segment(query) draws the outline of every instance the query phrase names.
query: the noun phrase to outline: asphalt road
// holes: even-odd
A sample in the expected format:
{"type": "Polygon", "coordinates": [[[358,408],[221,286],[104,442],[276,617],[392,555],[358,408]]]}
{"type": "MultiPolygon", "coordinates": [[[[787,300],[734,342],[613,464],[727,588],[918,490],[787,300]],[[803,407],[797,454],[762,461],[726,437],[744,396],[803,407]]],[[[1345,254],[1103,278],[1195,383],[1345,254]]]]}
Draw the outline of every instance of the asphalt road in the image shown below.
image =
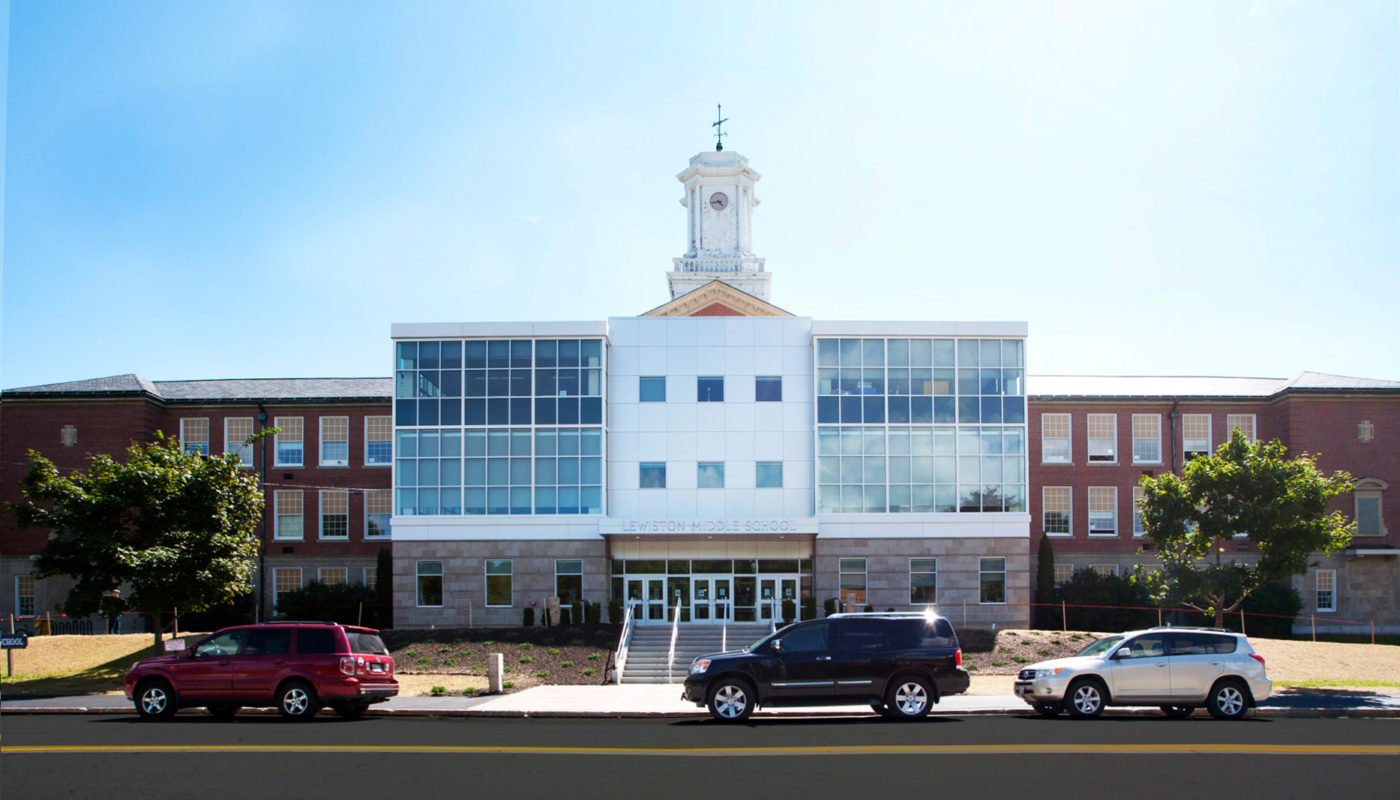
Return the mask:
{"type": "Polygon", "coordinates": [[[917,723],[888,723],[872,717],[767,720],[736,727],[703,720],[372,718],[351,722],[325,717],[303,725],[250,716],[228,722],[186,715],[166,723],[142,723],[133,716],[6,715],[0,722],[0,785],[6,798],[323,798],[338,793],[360,797],[420,798],[645,797],[869,798],[887,796],[1000,798],[1121,796],[1139,798],[1391,798],[1400,782],[1400,719],[1258,719],[1229,723],[1205,719],[1103,719],[1089,722],[1031,717],[943,717],[917,723]]]}

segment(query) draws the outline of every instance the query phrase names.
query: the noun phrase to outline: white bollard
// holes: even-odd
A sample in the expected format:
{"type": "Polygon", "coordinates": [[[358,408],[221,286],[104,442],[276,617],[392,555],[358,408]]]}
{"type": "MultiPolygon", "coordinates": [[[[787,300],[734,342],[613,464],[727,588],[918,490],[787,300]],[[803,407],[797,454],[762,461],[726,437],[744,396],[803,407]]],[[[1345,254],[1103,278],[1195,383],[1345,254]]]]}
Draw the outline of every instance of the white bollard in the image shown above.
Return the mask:
{"type": "Polygon", "coordinates": [[[503,690],[503,654],[497,653],[493,653],[488,655],[488,692],[491,694],[500,694],[503,690]]]}

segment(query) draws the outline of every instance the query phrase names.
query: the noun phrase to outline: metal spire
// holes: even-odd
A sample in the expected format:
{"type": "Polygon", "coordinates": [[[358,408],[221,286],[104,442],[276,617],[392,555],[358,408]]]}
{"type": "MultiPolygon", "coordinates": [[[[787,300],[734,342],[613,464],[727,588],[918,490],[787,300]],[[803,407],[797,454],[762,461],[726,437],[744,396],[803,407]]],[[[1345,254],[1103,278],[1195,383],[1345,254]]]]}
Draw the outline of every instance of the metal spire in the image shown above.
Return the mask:
{"type": "Polygon", "coordinates": [[[723,145],[722,140],[727,134],[722,131],[722,124],[728,121],[727,118],[722,118],[722,105],[717,104],[717,121],[711,124],[715,128],[716,142],[716,152],[723,151],[723,145]]]}

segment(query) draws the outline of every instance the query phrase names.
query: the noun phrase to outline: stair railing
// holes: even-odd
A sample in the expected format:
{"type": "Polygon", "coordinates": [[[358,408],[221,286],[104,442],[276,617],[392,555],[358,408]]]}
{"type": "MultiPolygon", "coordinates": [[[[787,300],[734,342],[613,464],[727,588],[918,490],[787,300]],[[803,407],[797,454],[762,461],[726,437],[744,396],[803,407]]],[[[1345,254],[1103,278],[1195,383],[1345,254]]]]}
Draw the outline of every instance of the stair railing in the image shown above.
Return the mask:
{"type": "Polygon", "coordinates": [[[772,598],[770,601],[770,634],[776,633],[777,629],[778,610],[776,598],[772,598]]]}
{"type": "Polygon", "coordinates": [[[630,602],[626,607],[618,651],[616,659],[616,667],[614,675],[614,683],[621,684],[623,673],[635,626],[634,610],[637,606],[630,602]]]}
{"type": "Polygon", "coordinates": [[[678,597],[673,612],[673,619],[667,665],[668,683],[673,682],[672,668],[675,657],[676,644],[678,633],[678,626],[681,609],[681,601],[678,597]]]}

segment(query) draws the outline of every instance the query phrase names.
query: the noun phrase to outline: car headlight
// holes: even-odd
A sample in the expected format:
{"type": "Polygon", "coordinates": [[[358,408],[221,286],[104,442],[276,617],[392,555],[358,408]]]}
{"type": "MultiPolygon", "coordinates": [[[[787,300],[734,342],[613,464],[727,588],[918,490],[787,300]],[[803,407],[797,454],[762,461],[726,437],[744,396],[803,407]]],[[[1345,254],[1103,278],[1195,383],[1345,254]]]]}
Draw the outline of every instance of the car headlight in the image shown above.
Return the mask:
{"type": "Polygon", "coordinates": [[[699,659],[692,663],[690,671],[692,675],[705,673],[711,664],[711,659],[699,659]]]}
{"type": "Polygon", "coordinates": [[[1061,668],[1043,669],[1037,669],[1035,676],[1038,680],[1051,678],[1059,675],[1066,669],[1062,667],[1061,668]]]}

